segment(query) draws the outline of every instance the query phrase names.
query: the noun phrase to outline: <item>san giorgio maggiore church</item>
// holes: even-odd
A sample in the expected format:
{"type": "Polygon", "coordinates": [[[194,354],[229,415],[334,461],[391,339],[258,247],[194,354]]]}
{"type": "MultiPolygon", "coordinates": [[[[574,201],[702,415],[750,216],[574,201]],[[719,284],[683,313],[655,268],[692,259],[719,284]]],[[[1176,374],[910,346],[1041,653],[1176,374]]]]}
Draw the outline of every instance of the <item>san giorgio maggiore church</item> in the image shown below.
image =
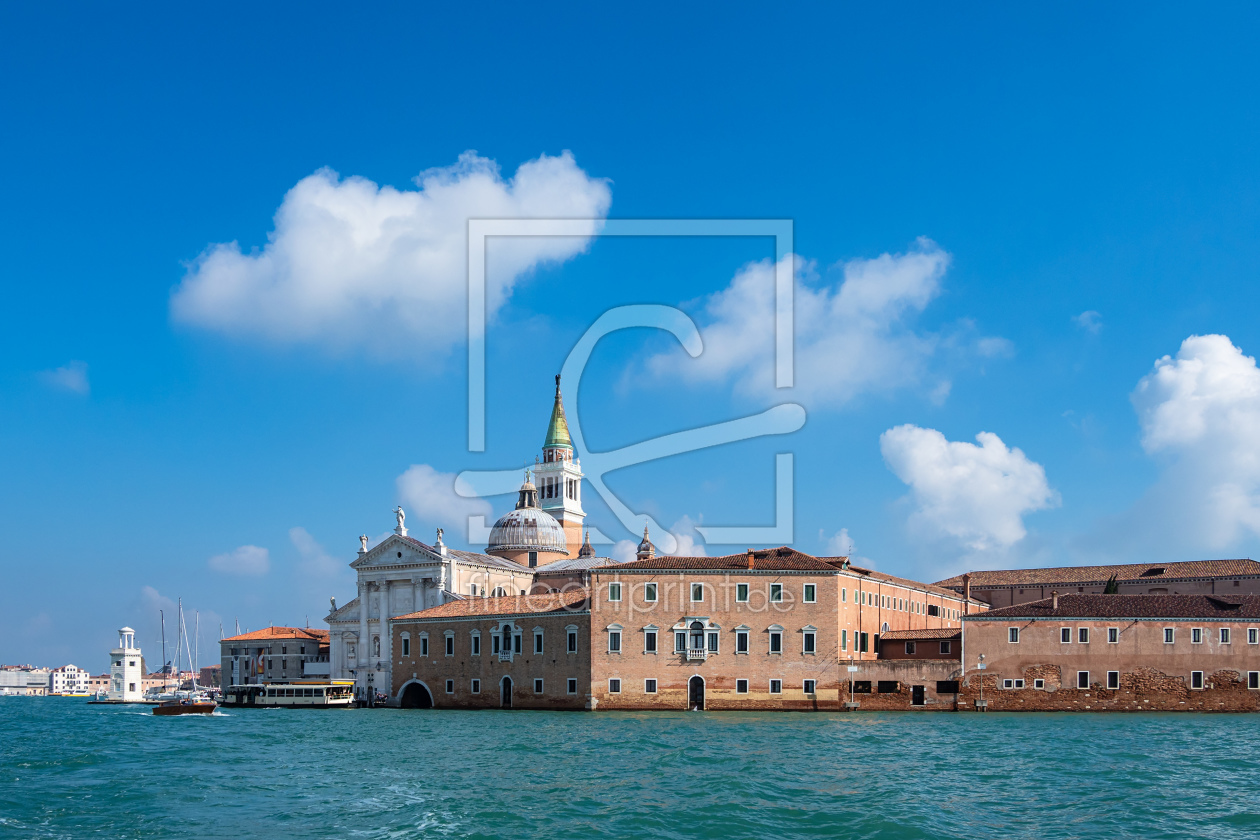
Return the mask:
{"type": "MultiPolygon", "coordinates": [[[[522,486],[514,509],[495,521],[485,553],[457,550],[446,546],[440,528],[432,545],[409,535],[402,509],[396,510],[397,526],[389,537],[369,550],[367,536],[361,536],[358,556],[350,565],[357,573],[357,597],[339,608],[334,600],[326,620],[330,629],[330,678],[355,680],[357,692],[391,691],[389,618],[468,598],[559,591],[570,583],[585,583],[589,569],[617,564],[613,559],[596,556],[588,538],[583,539],[582,474],[568,430],[558,375],[554,403],[541,458],[522,486]]],[[[653,551],[645,533],[640,554],[653,551]]]]}

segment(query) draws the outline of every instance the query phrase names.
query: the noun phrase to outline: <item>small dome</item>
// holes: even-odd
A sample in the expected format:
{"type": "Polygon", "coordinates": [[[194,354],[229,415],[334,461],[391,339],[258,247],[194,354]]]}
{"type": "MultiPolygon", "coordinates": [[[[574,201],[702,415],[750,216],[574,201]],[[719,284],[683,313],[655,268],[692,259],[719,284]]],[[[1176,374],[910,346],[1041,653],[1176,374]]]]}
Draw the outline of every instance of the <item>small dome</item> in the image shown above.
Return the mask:
{"type": "Polygon", "coordinates": [[[501,517],[492,527],[487,552],[534,551],[568,554],[567,542],[564,530],[557,520],[541,509],[530,507],[520,507],[501,517]]]}
{"type": "Polygon", "coordinates": [[[590,541],[589,531],[586,531],[584,541],[578,552],[578,557],[581,558],[594,557],[595,553],[590,541]]]}

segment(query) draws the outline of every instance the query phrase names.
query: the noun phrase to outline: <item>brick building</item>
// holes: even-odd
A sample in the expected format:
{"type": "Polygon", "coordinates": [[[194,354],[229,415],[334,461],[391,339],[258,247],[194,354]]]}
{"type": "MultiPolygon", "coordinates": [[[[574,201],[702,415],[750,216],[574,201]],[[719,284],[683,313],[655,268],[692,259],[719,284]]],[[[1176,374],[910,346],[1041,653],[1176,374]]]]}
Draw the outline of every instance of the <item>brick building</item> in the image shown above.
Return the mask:
{"type": "Polygon", "coordinates": [[[934,585],[982,600],[996,609],[1049,598],[1054,590],[1062,594],[1102,594],[1110,577],[1115,576],[1119,594],[1183,594],[1260,595],[1260,562],[1248,559],[1194,561],[971,572],[941,581],[934,585]]]}
{"type": "Polygon", "coordinates": [[[1260,711],[1260,595],[1096,595],[1068,594],[970,616],[964,620],[966,684],[962,701],[971,708],[980,699],[981,681],[988,710],[1165,710],[1260,711]]]}
{"type": "Polygon", "coordinates": [[[329,657],[329,631],[321,629],[273,626],[260,630],[221,639],[220,681],[227,685],[237,685],[289,681],[302,679],[306,662],[327,662],[329,657]]]}

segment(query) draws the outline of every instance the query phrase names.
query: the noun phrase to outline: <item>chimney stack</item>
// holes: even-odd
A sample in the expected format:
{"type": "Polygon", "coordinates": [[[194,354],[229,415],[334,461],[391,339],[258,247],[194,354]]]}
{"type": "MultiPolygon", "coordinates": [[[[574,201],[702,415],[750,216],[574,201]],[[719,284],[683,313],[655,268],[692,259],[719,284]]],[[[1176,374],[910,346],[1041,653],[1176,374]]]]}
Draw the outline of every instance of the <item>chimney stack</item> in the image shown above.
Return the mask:
{"type": "Polygon", "coordinates": [[[1052,609],[1057,610],[1059,607],[1059,594],[1057,590],[1052,590],[1051,595],[1052,609]]]}
{"type": "Polygon", "coordinates": [[[754,567],[754,554],[753,549],[749,548],[748,547],[746,555],[747,567],[751,571],[754,567]]]}
{"type": "Polygon", "coordinates": [[[964,600],[969,602],[971,599],[971,578],[970,573],[965,573],[963,576],[963,594],[964,600]]]}

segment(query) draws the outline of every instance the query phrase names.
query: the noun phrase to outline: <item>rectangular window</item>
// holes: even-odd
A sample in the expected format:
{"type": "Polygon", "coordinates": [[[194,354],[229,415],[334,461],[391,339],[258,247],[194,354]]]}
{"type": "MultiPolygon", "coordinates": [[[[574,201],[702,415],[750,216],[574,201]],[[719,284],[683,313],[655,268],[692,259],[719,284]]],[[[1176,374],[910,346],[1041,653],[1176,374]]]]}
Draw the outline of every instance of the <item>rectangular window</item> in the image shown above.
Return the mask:
{"type": "Polygon", "coordinates": [[[769,598],[770,602],[782,602],[782,591],[783,589],[782,584],[770,584],[770,594],[769,598]]]}
{"type": "Polygon", "coordinates": [[[608,649],[610,653],[619,653],[621,650],[621,635],[620,631],[610,631],[608,638],[608,649]]]}
{"type": "Polygon", "coordinates": [[[906,655],[916,655],[916,643],[912,641],[906,641],[905,644],[905,651],[904,651],[906,655]]]}
{"type": "Polygon", "coordinates": [[[648,583],[644,585],[644,601],[651,603],[656,602],[658,598],[657,593],[657,583],[648,583]]]}
{"type": "Polygon", "coordinates": [[[807,679],[803,681],[803,692],[808,695],[816,694],[816,681],[812,679],[807,679]]]}
{"type": "Polygon", "coordinates": [[[842,628],[840,636],[840,648],[843,652],[848,650],[848,645],[847,630],[843,629],[842,628]]]}
{"type": "Polygon", "coordinates": [[[675,653],[686,652],[686,632],[675,632],[675,653]]]}
{"type": "Polygon", "coordinates": [[[1045,687],[1045,679],[1034,679],[1034,689],[1043,690],[1045,687]]]}
{"type": "Polygon", "coordinates": [[[782,694],[782,681],[777,679],[771,679],[769,685],[769,694],[782,694]]]}
{"type": "Polygon", "coordinates": [[[645,645],[644,649],[646,653],[657,653],[657,630],[645,631],[645,645]]]}
{"type": "Polygon", "coordinates": [[[428,646],[428,638],[423,636],[420,639],[420,654],[422,657],[426,657],[429,655],[428,646]]]}
{"type": "Polygon", "coordinates": [[[1010,627],[1008,630],[1008,643],[1019,643],[1019,628],[1015,627],[1010,627]]]}
{"type": "Polygon", "coordinates": [[[522,637],[519,633],[513,636],[513,649],[515,654],[521,654],[522,637]]]}
{"type": "Polygon", "coordinates": [[[544,693],[544,680],[541,678],[536,678],[533,680],[534,690],[534,694],[540,694],[544,693]]]}
{"type": "Polygon", "coordinates": [[[743,583],[739,583],[736,587],[736,601],[741,603],[748,602],[749,598],[749,584],[743,583]]]}
{"type": "Polygon", "coordinates": [[[690,588],[691,596],[691,601],[694,603],[703,602],[704,598],[704,585],[700,583],[693,583],[690,588]]]}
{"type": "Polygon", "coordinates": [[[936,681],[936,692],[938,695],[943,694],[955,694],[959,693],[959,682],[953,680],[949,681],[936,681]]]}
{"type": "Polygon", "coordinates": [[[1231,644],[1230,628],[1222,627],[1220,630],[1220,644],[1231,644]]]}
{"type": "Polygon", "coordinates": [[[872,685],[871,681],[853,681],[853,694],[870,694],[872,690],[872,685]]]}
{"type": "Polygon", "coordinates": [[[1062,644],[1067,644],[1071,643],[1071,628],[1064,627],[1060,629],[1060,640],[1062,644]]]}
{"type": "Polygon", "coordinates": [[[847,591],[846,587],[841,589],[842,602],[847,604],[847,591]]]}
{"type": "Polygon", "coordinates": [[[1260,690],[1260,671],[1252,671],[1248,673],[1248,689],[1260,690]]]}
{"type": "Polygon", "coordinates": [[[1025,681],[1022,679],[1005,679],[1003,682],[1003,689],[1023,689],[1025,686],[1025,681]]]}
{"type": "Polygon", "coordinates": [[[1191,644],[1201,644],[1203,640],[1203,633],[1201,628],[1193,628],[1191,631],[1191,644]]]}
{"type": "Polygon", "coordinates": [[[877,681],[877,692],[881,694],[889,694],[898,693],[900,690],[900,685],[899,681],[877,681]]]}
{"type": "Polygon", "coordinates": [[[940,641],[939,653],[945,655],[951,655],[951,641],[940,641]]]}
{"type": "Polygon", "coordinates": [[[534,633],[534,654],[542,654],[544,651],[544,638],[542,633],[534,633]]]}
{"type": "Polygon", "coordinates": [[[608,602],[621,602],[621,583],[610,583],[608,586],[608,602]]]}
{"type": "Polygon", "coordinates": [[[445,636],[445,655],[449,657],[454,655],[454,641],[453,636],[445,636]]]}
{"type": "Polygon", "coordinates": [[[741,630],[736,632],[736,652],[746,654],[748,653],[748,645],[749,635],[747,630],[741,630]]]}
{"type": "Polygon", "coordinates": [[[569,630],[567,633],[567,653],[577,653],[577,644],[578,638],[576,630],[569,630]]]}
{"type": "Polygon", "coordinates": [[[471,651],[472,655],[480,656],[480,635],[473,635],[471,638],[471,651]]]}
{"type": "Polygon", "coordinates": [[[806,654],[814,654],[816,651],[816,633],[808,631],[803,634],[803,652],[806,654]]]}
{"type": "Polygon", "coordinates": [[[1077,676],[1077,689],[1088,689],[1090,684],[1088,671],[1078,671],[1077,676]]]}
{"type": "Polygon", "coordinates": [[[1118,643],[1119,632],[1119,628],[1108,628],[1107,633],[1107,637],[1108,643],[1113,644],[1118,643]]]}
{"type": "Polygon", "coordinates": [[[472,679],[470,689],[471,693],[475,695],[480,694],[480,679],[472,679]]]}
{"type": "Polygon", "coordinates": [[[567,681],[567,687],[566,689],[568,694],[573,695],[577,694],[577,680],[574,678],[569,678],[567,681]]]}
{"type": "Polygon", "coordinates": [[[928,604],[926,608],[926,615],[931,616],[940,617],[940,607],[937,605],[928,604]]]}
{"type": "Polygon", "coordinates": [[[737,694],[744,694],[748,693],[748,679],[736,679],[736,690],[737,694]]]}
{"type": "Polygon", "coordinates": [[[645,685],[644,690],[646,694],[657,694],[657,679],[645,679],[645,685]]]}
{"type": "Polygon", "coordinates": [[[1164,644],[1174,644],[1174,628],[1164,628],[1163,635],[1164,633],[1164,644]]]}
{"type": "Polygon", "coordinates": [[[621,694],[621,680],[616,678],[608,680],[609,690],[609,694],[621,694]]]}
{"type": "Polygon", "coordinates": [[[1117,671],[1107,671],[1107,688],[1110,690],[1118,690],[1120,686],[1120,673],[1117,671]]]}
{"type": "Polygon", "coordinates": [[[1087,644],[1089,641],[1089,628],[1081,627],[1083,628],[1078,628],[1078,642],[1081,644],[1087,644]]]}
{"type": "Polygon", "coordinates": [[[719,639],[718,632],[714,631],[707,632],[707,649],[709,653],[717,653],[719,649],[719,639]]]}
{"type": "Polygon", "coordinates": [[[448,694],[454,694],[454,680],[449,679],[445,681],[445,692],[448,694]]]}
{"type": "Polygon", "coordinates": [[[782,634],[778,631],[769,633],[769,653],[781,653],[782,649],[782,634]]]}
{"type": "Polygon", "coordinates": [[[1247,633],[1247,640],[1248,644],[1260,644],[1260,628],[1248,628],[1247,633]]]}
{"type": "Polygon", "coordinates": [[[1203,671],[1191,671],[1191,683],[1190,688],[1196,690],[1203,689],[1204,686],[1203,671]]]}
{"type": "Polygon", "coordinates": [[[806,603],[816,603],[816,584],[805,584],[803,590],[803,601],[806,603]]]}
{"type": "Polygon", "coordinates": [[[859,652],[863,653],[868,652],[868,632],[862,632],[858,634],[859,648],[859,652]]]}
{"type": "Polygon", "coordinates": [[[403,656],[410,656],[410,639],[407,637],[403,637],[401,641],[401,652],[403,656]]]}

